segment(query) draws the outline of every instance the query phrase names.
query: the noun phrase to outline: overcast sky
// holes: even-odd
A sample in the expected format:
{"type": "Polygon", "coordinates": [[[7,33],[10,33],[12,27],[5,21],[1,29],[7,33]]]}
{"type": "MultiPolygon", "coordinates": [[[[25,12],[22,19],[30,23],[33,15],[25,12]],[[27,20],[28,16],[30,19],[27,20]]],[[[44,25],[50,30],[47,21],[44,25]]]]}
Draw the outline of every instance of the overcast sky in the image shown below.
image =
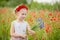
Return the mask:
{"type": "Polygon", "coordinates": [[[35,2],[42,3],[40,2],[46,3],[44,2],[49,3],[53,3],[57,2],[55,1],[60,2],[60,0],[32,0],[35,2]]]}

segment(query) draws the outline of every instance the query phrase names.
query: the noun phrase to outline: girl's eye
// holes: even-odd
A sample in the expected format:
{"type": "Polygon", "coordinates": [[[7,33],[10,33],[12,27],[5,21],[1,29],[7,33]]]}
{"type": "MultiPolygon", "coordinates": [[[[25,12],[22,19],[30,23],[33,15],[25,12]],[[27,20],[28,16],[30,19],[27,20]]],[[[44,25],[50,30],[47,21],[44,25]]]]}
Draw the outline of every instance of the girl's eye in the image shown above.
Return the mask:
{"type": "Polygon", "coordinates": [[[23,13],[22,15],[27,15],[23,13]]]}
{"type": "Polygon", "coordinates": [[[26,15],[26,14],[25,13],[25,15],[26,15]]]}

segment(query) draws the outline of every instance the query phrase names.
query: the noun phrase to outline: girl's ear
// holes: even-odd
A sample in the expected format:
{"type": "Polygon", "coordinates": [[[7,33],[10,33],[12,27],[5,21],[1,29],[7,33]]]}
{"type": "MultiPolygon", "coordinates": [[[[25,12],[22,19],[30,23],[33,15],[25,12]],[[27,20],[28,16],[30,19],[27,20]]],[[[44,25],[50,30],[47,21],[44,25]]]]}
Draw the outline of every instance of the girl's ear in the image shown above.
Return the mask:
{"type": "Polygon", "coordinates": [[[17,17],[18,15],[18,13],[14,13],[16,14],[17,17]]]}

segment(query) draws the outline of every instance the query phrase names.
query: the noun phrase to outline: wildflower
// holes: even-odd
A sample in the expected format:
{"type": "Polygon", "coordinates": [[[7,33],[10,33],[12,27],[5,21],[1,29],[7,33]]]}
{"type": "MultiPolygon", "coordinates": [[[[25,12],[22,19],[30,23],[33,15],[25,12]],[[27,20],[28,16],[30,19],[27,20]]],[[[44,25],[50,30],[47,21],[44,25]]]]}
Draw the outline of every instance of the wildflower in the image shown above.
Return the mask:
{"type": "Polygon", "coordinates": [[[39,24],[39,27],[42,28],[44,27],[44,23],[42,19],[43,18],[38,18],[36,19],[39,24]]]}
{"type": "Polygon", "coordinates": [[[48,33],[51,26],[49,24],[45,23],[45,29],[46,33],[48,33]]]}
{"type": "Polygon", "coordinates": [[[28,22],[33,22],[33,19],[32,18],[28,18],[28,22]]]}
{"type": "Polygon", "coordinates": [[[36,16],[36,12],[34,11],[29,13],[31,14],[31,16],[35,18],[36,16]]]}
{"type": "Polygon", "coordinates": [[[0,10],[0,14],[1,12],[2,14],[7,12],[7,8],[3,7],[5,8],[1,8],[0,10]]]}
{"type": "Polygon", "coordinates": [[[52,21],[57,21],[59,19],[55,16],[49,19],[52,21]]]}
{"type": "Polygon", "coordinates": [[[2,19],[1,22],[4,23],[4,19],[2,19]]]}
{"type": "Polygon", "coordinates": [[[48,16],[52,16],[52,12],[51,11],[48,15],[48,16]]]}

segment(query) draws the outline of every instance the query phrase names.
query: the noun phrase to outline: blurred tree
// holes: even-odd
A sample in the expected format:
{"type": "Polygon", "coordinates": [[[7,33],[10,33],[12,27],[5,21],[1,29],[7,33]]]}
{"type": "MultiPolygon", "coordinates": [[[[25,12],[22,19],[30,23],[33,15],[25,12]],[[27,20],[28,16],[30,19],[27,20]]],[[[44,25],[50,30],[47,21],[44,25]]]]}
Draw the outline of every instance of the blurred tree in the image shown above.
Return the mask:
{"type": "Polygon", "coordinates": [[[25,1],[29,4],[32,4],[30,3],[34,0],[27,0],[25,1]]]}
{"type": "Polygon", "coordinates": [[[19,0],[0,0],[0,6],[5,7],[3,6],[14,7],[22,3],[26,4],[26,0],[21,0],[23,1],[19,0]]]}

